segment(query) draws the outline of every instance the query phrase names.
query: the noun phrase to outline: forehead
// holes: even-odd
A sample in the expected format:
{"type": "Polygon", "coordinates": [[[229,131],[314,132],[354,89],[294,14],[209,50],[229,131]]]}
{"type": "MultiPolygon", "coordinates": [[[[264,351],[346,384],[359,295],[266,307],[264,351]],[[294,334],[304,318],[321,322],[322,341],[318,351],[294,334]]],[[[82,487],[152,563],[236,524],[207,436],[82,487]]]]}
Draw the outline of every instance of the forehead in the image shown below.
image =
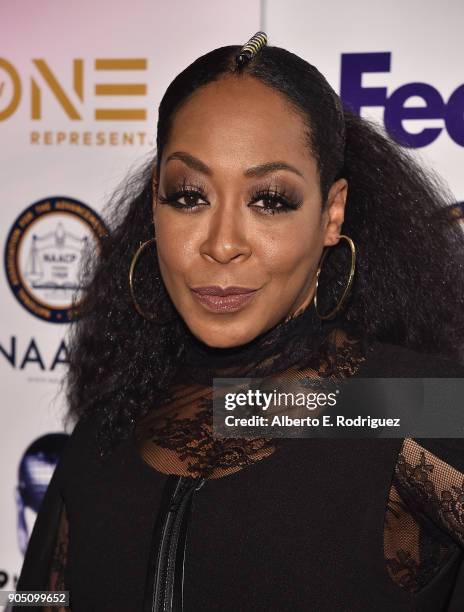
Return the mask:
{"type": "Polygon", "coordinates": [[[315,162],[307,143],[307,129],[301,116],[291,105],[283,95],[249,75],[227,76],[200,88],[185,102],[175,114],[168,142],[163,155],[164,159],[171,151],[185,150],[213,166],[241,165],[245,166],[279,159],[306,168],[309,173],[315,170],[315,162]]]}

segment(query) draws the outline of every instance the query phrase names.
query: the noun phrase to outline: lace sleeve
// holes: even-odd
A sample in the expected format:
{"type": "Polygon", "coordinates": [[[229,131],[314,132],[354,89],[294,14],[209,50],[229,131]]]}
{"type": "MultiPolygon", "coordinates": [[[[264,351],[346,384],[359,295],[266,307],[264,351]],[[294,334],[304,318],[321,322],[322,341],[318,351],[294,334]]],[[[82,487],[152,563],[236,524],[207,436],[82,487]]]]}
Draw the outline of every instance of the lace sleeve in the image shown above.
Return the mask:
{"type": "MultiPolygon", "coordinates": [[[[410,438],[406,438],[403,442],[397,461],[390,491],[384,529],[384,553],[390,575],[397,584],[413,592],[417,592],[431,580],[457,550],[464,551],[464,473],[437,456],[410,438]]],[[[461,453],[464,454],[464,441],[463,439],[461,453]]]]}
{"type": "MultiPolygon", "coordinates": [[[[64,576],[67,561],[68,541],[68,521],[64,505],[61,513],[58,531],[53,555],[50,566],[50,573],[48,587],[48,591],[67,591],[64,576]]],[[[71,612],[71,608],[62,606],[58,607],[53,607],[47,606],[43,608],[43,612],[71,612]]]]}

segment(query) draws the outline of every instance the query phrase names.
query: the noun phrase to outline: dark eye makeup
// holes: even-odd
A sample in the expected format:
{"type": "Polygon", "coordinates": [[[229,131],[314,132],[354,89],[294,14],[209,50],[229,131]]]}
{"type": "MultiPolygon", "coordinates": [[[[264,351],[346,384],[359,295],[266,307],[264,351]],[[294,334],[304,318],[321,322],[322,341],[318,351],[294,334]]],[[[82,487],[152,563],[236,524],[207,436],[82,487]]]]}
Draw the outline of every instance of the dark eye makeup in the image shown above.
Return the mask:
{"type": "MultiPolygon", "coordinates": [[[[255,186],[251,191],[248,197],[249,201],[248,205],[260,214],[269,215],[290,212],[299,208],[302,204],[302,197],[295,191],[287,186],[280,187],[275,183],[268,183],[255,186]],[[264,203],[261,207],[256,204],[260,202],[264,203]]],[[[188,213],[197,212],[203,207],[209,205],[206,187],[203,183],[189,182],[184,178],[181,182],[168,187],[164,195],[159,194],[158,199],[161,204],[167,204],[188,213]]]]}

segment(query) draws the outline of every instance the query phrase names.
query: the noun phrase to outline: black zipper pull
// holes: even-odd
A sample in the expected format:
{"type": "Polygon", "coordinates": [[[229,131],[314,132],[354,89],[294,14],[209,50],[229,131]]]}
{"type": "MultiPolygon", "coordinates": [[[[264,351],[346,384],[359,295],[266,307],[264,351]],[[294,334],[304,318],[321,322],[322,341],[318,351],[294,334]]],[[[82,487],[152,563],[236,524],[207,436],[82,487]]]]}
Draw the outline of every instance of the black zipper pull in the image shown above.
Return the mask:
{"type": "Polygon", "coordinates": [[[172,497],[171,503],[169,507],[169,511],[176,512],[184,496],[193,485],[187,479],[187,477],[180,477],[177,484],[172,497]]]}
{"type": "Polygon", "coordinates": [[[207,479],[205,478],[200,478],[199,481],[200,481],[198,485],[195,490],[196,491],[200,490],[204,485],[205,484],[207,479]]]}

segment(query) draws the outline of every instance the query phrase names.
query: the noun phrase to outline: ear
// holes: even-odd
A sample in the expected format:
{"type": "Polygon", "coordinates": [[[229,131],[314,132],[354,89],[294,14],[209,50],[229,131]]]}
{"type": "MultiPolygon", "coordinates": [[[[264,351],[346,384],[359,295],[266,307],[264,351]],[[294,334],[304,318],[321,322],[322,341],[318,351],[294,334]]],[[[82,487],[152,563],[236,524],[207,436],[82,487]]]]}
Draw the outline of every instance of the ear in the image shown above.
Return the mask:
{"type": "Polygon", "coordinates": [[[325,224],[324,246],[333,246],[339,242],[341,230],[344,220],[344,215],[348,189],[348,183],[346,179],[342,178],[333,183],[329,191],[327,199],[327,206],[324,215],[326,219],[325,224]]]}

